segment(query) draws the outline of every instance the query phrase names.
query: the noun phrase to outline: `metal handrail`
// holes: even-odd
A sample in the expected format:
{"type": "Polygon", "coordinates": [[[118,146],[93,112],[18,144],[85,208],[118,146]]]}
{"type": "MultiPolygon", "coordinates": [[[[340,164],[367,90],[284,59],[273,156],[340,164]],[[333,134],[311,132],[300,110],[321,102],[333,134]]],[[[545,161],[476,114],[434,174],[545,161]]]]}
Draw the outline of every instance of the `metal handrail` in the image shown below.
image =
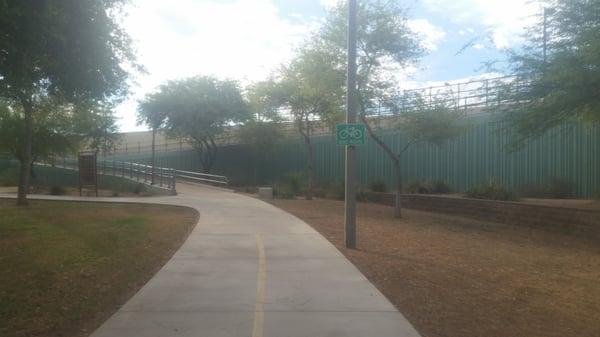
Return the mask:
{"type": "Polygon", "coordinates": [[[179,170],[173,170],[178,178],[187,180],[203,182],[221,185],[228,185],[229,181],[227,177],[223,176],[203,173],[179,170]]]}
{"type": "MultiPolygon", "coordinates": [[[[118,177],[142,183],[151,186],[168,189],[174,194],[176,193],[176,178],[175,170],[170,168],[154,167],[138,163],[112,160],[101,160],[97,162],[97,172],[101,175],[118,177]]],[[[61,158],[57,160],[53,158],[48,162],[39,163],[39,164],[53,167],[57,167],[77,171],[79,169],[77,160],[72,158],[61,158]]]]}
{"type": "MultiPolygon", "coordinates": [[[[120,177],[150,185],[161,187],[165,186],[174,191],[177,179],[201,183],[208,183],[218,185],[228,185],[230,180],[225,176],[181,170],[156,166],[154,168],[150,165],[140,163],[112,160],[99,160],[97,163],[97,170],[99,174],[120,177]]],[[[70,158],[62,158],[59,160],[51,160],[50,165],[69,169],[78,170],[77,160],[70,158]]]]}

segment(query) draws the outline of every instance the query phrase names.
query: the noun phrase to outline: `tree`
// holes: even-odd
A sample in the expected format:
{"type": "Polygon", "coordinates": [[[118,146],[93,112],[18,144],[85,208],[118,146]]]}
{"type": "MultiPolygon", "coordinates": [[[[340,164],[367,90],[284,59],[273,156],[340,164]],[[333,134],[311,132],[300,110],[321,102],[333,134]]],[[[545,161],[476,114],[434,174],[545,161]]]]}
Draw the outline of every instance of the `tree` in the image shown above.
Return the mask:
{"type": "MultiPolygon", "coordinates": [[[[32,131],[32,157],[30,167],[38,160],[48,160],[56,156],[63,156],[76,151],[84,144],[89,148],[99,151],[111,148],[115,138],[116,127],[114,118],[111,112],[103,107],[88,107],[84,109],[70,105],[63,105],[55,100],[47,99],[37,105],[34,115],[36,122],[32,131]],[[76,113],[75,109],[82,109],[76,113]]],[[[23,139],[23,129],[25,121],[23,113],[20,109],[11,107],[6,104],[0,104],[0,151],[6,151],[18,160],[22,165],[26,163],[22,147],[23,139]]],[[[31,171],[30,176],[34,176],[31,171]]]]}
{"type": "Polygon", "coordinates": [[[150,127],[152,132],[152,153],[151,184],[155,183],[156,145],[156,135],[158,130],[165,126],[167,116],[165,111],[161,110],[160,106],[157,106],[155,99],[156,99],[154,94],[147,95],[143,101],[139,102],[137,114],[138,119],[137,120],[138,125],[145,125],[150,127]]]}
{"type": "Polygon", "coordinates": [[[600,30],[600,2],[585,0],[548,0],[543,2],[544,10],[540,15],[537,24],[531,27],[525,36],[526,42],[523,48],[509,51],[511,72],[519,74],[519,83],[510,83],[505,98],[513,103],[505,106],[506,113],[507,128],[516,135],[513,145],[522,145],[527,138],[536,137],[566,121],[582,121],[592,123],[600,123],[600,30]]]}
{"type": "Polygon", "coordinates": [[[107,101],[114,101],[126,94],[128,73],[125,66],[134,66],[135,57],[130,48],[131,42],[125,32],[119,27],[117,20],[125,0],[7,0],[0,2],[0,74],[0,98],[7,101],[9,105],[22,113],[23,121],[21,134],[22,156],[19,182],[18,205],[27,205],[27,194],[32,156],[32,147],[34,131],[36,127],[35,112],[46,98],[51,97],[59,98],[71,103],[107,101]]]}
{"type": "Polygon", "coordinates": [[[239,129],[238,135],[241,141],[248,149],[253,159],[253,170],[254,184],[257,185],[260,183],[258,179],[258,173],[259,165],[265,162],[276,152],[285,136],[280,124],[274,121],[264,121],[250,120],[239,129]]]}
{"type": "Polygon", "coordinates": [[[278,84],[272,79],[262,81],[248,86],[246,93],[251,118],[239,129],[238,135],[241,141],[246,147],[253,159],[253,177],[255,186],[261,183],[258,178],[258,171],[260,164],[265,162],[276,152],[286,135],[282,129],[281,120],[275,87],[278,84]]]}
{"type": "MultiPolygon", "coordinates": [[[[406,10],[394,1],[376,0],[360,2],[358,7],[357,30],[357,87],[359,99],[359,118],[365,125],[369,135],[391,160],[396,171],[397,179],[400,179],[400,157],[393,151],[392,147],[384,142],[376,133],[373,125],[374,119],[369,116],[378,113],[377,107],[388,107],[391,114],[398,114],[398,92],[399,81],[393,74],[400,71],[403,67],[414,63],[422,55],[423,51],[416,35],[408,28],[406,10]]],[[[345,59],[347,44],[347,18],[348,12],[346,4],[340,4],[332,10],[317,37],[326,52],[331,54],[330,59],[335,60],[334,68],[346,69],[345,59]]],[[[395,217],[401,217],[400,199],[402,183],[398,180],[396,192],[396,198],[395,217]]]]}
{"type": "Polygon", "coordinates": [[[289,65],[281,69],[273,94],[273,101],[277,103],[280,111],[286,112],[304,141],[307,151],[306,155],[307,160],[308,185],[306,198],[311,201],[314,182],[312,137],[317,123],[328,128],[332,129],[341,118],[343,113],[343,86],[345,75],[340,69],[332,67],[333,62],[331,54],[323,52],[318,44],[307,44],[292,61],[289,65]]]}
{"type": "Polygon", "coordinates": [[[165,126],[168,133],[172,136],[190,143],[197,152],[204,172],[209,174],[214,164],[218,150],[217,137],[223,133],[226,127],[241,123],[249,119],[249,110],[237,82],[230,80],[219,80],[212,77],[200,76],[181,80],[171,81],[160,87],[159,91],[150,96],[149,104],[153,107],[150,110],[164,112],[166,116],[165,126]]]}

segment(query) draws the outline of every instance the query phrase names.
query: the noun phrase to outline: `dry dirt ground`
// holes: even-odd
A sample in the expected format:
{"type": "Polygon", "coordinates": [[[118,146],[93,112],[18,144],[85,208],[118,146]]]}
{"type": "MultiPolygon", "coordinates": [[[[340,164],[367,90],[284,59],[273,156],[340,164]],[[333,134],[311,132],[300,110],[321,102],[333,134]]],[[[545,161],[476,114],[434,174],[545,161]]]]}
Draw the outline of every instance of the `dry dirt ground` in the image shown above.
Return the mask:
{"type": "Polygon", "coordinates": [[[360,204],[358,211],[358,250],[348,250],[343,247],[343,202],[328,200],[274,200],[274,204],[306,221],[327,238],[357,266],[397,307],[414,325],[424,337],[568,337],[600,337],[600,242],[573,234],[547,231],[539,228],[525,228],[418,211],[405,210],[403,219],[393,219],[393,208],[374,204],[360,204]]]}

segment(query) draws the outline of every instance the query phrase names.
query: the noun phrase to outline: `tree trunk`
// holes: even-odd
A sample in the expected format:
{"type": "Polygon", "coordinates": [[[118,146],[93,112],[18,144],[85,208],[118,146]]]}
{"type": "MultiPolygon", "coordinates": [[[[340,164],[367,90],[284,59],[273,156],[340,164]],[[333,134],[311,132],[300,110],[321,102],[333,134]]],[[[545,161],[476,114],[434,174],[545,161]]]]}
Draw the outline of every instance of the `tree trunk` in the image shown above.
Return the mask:
{"type": "Polygon", "coordinates": [[[396,182],[395,201],[394,218],[401,218],[402,214],[401,209],[401,203],[402,185],[401,172],[400,159],[384,141],[376,135],[371,127],[368,123],[367,119],[362,113],[359,117],[362,122],[365,126],[370,138],[374,140],[379,147],[383,149],[386,154],[392,161],[396,174],[396,182]]]}
{"type": "Polygon", "coordinates": [[[253,174],[254,186],[259,186],[258,179],[258,170],[259,160],[255,157],[253,161],[253,174]]]}
{"type": "Polygon", "coordinates": [[[313,164],[313,150],[312,143],[310,139],[310,137],[305,137],[305,141],[307,148],[307,163],[308,183],[306,197],[307,200],[312,200],[313,198],[313,184],[314,182],[313,177],[314,173],[313,164]]]}
{"type": "Polygon", "coordinates": [[[156,132],[156,128],[153,128],[152,131],[152,159],[151,178],[151,185],[154,185],[155,183],[155,153],[155,144],[156,132]]]}
{"type": "Polygon", "coordinates": [[[397,161],[393,161],[396,175],[396,183],[395,198],[394,217],[397,218],[401,218],[402,216],[401,203],[402,187],[402,181],[400,161],[399,160],[397,161]]]}
{"type": "Polygon", "coordinates": [[[25,118],[24,139],[22,160],[20,162],[20,171],[18,191],[17,205],[22,206],[28,205],[27,195],[29,190],[30,174],[32,151],[33,125],[33,108],[30,102],[25,99],[21,99],[25,118]]]}

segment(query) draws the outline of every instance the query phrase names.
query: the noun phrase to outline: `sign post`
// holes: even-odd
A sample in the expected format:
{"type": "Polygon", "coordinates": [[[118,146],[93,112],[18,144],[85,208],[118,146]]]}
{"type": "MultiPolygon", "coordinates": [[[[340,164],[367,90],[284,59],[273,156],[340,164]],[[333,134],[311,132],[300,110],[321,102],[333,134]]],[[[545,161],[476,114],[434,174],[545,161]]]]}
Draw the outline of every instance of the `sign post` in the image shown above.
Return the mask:
{"type": "Polygon", "coordinates": [[[80,152],[78,156],[79,187],[80,196],[82,196],[82,190],[84,187],[89,188],[91,187],[94,188],[96,197],[98,197],[97,169],[97,157],[95,151],[87,151],[83,152],[80,152]]]}
{"type": "Polygon", "coordinates": [[[357,72],[357,0],[348,0],[348,43],[347,66],[346,125],[338,127],[337,137],[340,142],[346,146],[345,187],[345,244],[347,248],[356,249],[356,206],[355,183],[356,159],[356,148],[354,142],[362,140],[364,143],[364,124],[362,131],[362,136],[359,137],[360,127],[356,127],[357,108],[358,102],[356,76],[357,72]]]}

